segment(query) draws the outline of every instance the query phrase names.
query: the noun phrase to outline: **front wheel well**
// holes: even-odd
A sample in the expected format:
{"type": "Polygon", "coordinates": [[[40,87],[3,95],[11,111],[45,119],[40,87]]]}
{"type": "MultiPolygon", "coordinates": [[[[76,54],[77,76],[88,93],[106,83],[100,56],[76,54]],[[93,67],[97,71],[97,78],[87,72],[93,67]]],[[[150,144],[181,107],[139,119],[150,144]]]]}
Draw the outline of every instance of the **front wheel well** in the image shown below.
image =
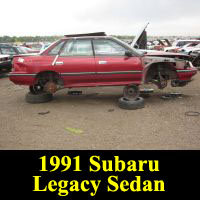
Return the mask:
{"type": "Polygon", "coordinates": [[[176,79],[177,77],[177,75],[175,67],[173,63],[161,62],[159,63],[155,63],[149,66],[145,76],[144,82],[147,83],[158,78],[158,76],[162,76],[163,78],[167,80],[176,79]]]}

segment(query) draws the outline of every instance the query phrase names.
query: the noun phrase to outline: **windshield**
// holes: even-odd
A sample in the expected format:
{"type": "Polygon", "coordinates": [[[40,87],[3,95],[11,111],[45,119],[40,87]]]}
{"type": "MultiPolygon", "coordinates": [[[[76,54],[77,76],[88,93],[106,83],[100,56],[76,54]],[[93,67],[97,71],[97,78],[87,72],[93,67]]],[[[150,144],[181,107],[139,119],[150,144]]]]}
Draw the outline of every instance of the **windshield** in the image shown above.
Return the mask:
{"type": "Polygon", "coordinates": [[[41,50],[39,54],[41,54],[45,51],[50,48],[59,41],[61,40],[58,40],[50,44],[49,45],[49,46],[41,50]]]}
{"type": "Polygon", "coordinates": [[[119,38],[113,38],[116,40],[124,46],[130,50],[135,54],[138,56],[143,56],[144,54],[144,53],[132,47],[123,41],[118,39],[119,38]]]}

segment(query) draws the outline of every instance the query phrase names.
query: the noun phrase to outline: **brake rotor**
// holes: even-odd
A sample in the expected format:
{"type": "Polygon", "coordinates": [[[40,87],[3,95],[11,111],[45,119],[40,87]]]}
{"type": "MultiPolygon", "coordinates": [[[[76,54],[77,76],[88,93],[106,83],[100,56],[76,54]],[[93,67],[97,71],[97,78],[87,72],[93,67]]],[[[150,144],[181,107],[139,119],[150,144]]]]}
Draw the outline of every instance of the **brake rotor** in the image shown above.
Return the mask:
{"type": "Polygon", "coordinates": [[[57,90],[57,85],[53,82],[47,82],[44,87],[44,90],[47,92],[52,94],[56,92],[57,90]]]}
{"type": "Polygon", "coordinates": [[[128,85],[130,86],[126,86],[124,89],[123,94],[125,98],[130,100],[134,100],[138,98],[140,93],[139,88],[138,86],[134,85],[128,85]]]}

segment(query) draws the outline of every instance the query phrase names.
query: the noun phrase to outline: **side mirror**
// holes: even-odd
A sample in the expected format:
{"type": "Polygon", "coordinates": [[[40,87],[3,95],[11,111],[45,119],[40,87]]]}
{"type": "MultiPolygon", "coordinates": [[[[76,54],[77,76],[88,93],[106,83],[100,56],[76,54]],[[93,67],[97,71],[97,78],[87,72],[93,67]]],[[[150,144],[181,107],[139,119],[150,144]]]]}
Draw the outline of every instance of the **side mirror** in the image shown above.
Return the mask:
{"type": "Polygon", "coordinates": [[[126,52],[125,50],[125,56],[130,57],[134,56],[133,55],[132,52],[127,50],[126,52]]]}
{"type": "Polygon", "coordinates": [[[135,49],[139,49],[139,45],[135,44],[134,47],[135,49]]]}

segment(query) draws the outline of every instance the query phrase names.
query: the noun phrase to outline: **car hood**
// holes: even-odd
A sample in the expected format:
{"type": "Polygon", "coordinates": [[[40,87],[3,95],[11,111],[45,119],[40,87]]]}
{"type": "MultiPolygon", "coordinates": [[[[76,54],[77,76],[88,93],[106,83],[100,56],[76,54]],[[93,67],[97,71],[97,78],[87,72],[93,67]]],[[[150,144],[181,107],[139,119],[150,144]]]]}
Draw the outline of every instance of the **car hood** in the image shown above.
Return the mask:
{"type": "Polygon", "coordinates": [[[138,33],[135,37],[130,45],[132,48],[135,48],[137,45],[138,49],[144,48],[146,47],[140,47],[143,46],[147,46],[147,40],[146,29],[149,24],[148,22],[138,33]],[[146,44],[145,45],[141,43],[144,43],[144,41],[143,41],[144,39],[146,44]]]}
{"type": "Polygon", "coordinates": [[[166,56],[164,57],[171,56],[169,57],[174,56],[172,57],[180,56],[189,57],[189,55],[187,55],[180,53],[175,53],[165,52],[160,51],[156,52],[147,52],[146,56],[147,55],[152,56],[157,56],[161,57],[166,56]]]}

